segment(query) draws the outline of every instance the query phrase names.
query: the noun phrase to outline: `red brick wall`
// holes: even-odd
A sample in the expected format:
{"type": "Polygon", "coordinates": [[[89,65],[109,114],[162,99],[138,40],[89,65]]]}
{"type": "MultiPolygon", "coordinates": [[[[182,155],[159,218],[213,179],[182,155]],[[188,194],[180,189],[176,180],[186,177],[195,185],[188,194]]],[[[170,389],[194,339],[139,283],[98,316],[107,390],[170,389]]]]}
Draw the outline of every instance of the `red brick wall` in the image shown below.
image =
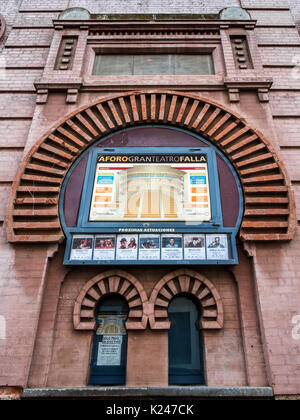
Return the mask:
{"type": "Polygon", "coordinates": [[[247,385],[246,370],[245,366],[244,353],[241,331],[241,322],[238,304],[238,297],[237,286],[233,278],[230,273],[216,272],[209,277],[214,283],[221,296],[224,306],[224,328],[219,331],[204,331],[205,362],[206,368],[207,385],[212,386],[243,386],[247,385]]]}
{"type": "MultiPolygon", "coordinates": [[[[75,301],[85,283],[101,271],[107,271],[92,268],[68,269],[62,267],[62,261],[64,246],[49,265],[43,301],[36,339],[36,343],[31,366],[28,385],[32,387],[55,386],[84,386],[88,384],[89,362],[93,332],[74,331],[72,317],[75,301]]],[[[238,272],[234,276],[227,270],[206,268],[198,271],[212,282],[220,294],[224,305],[224,328],[219,331],[204,331],[204,354],[207,385],[214,386],[240,386],[247,385],[262,386],[267,384],[263,359],[260,334],[257,326],[258,322],[251,283],[249,263],[244,257],[238,272]],[[245,345],[249,348],[247,352],[247,364],[245,358],[245,345]]],[[[127,385],[163,386],[168,384],[168,331],[156,331],[148,329],[144,331],[128,331],[127,385]]],[[[149,297],[157,282],[172,269],[163,267],[148,269],[138,268],[125,269],[140,281],[149,297]]]]}
{"type": "Polygon", "coordinates": [[[127,365],[126,386],[168,386],[168,331],[152,331],[148,329],[144,331],[130,331],[128,334],[128,352],[127,365]]]}
{"type": "Polygon", "coordinates": [[[4,337],[2,336],[0,340],[0,367],[1,385],[24,386],[27,382],[30,364],[34,346],[40,310],[44,292],[46,266],[49,253],[51,247],[34,245],[33,247],[20,246],[14,249],[6,245],[6,241],[3,235],[3,227],[1,227],[1,286],[0,290],[1,298],[1,316],[5,321],[6,326],[4,337]]]}
{"type": "Polygon", "coordinates": [[[124,13],[124,7],[126,4],[126,13],[218,13],[222,8],[234,6],[240,7],[239,0],[216,0],[208,2],[205,0],[190,0],[186,1],[174,0],[151,0],[153,1],[145,0],[141,1],[133,0],[127,0],[123,1],[117,0],[113,0],[108,3],[104,0],[85,0],[84,2],[80,0],[70,0],[69,7],[85,7],[92,13],[124,13]]]}
{"type": "MultiPolygon", "coordinates": [[[[262,323],[263,331],[264,346],[268,363],[267,367],[270,381],[274,388],[276,394],[300,394],[300,385],[299,376],[300,372],[299,357],[299,338],[293,334],[293,329],[295,325],[293,322],[294,317],[299,316],[299,278],[300,274],[299,251],[290,243],[282,246],[274,245],[270,247],[257,246],[254,259],[254,266],[256,281],[257,294],[260,300],[260,318],[262,323]]],[[[299,232],[294,240],[299,241],[299,232]]]]}
{"type": "Polygon", "coordinates": [[[289,0],[289,2],[292,14],[295,20],[299,22],[300,20],[300,5],[298,1],[299,0],[289,0]]]}
{"type": "MultiPolygon", "coordinates": [[[[55,123],[72,111],[98,98],[109,94],[109,90],[80,93],[77,104],[65,104],[66,93],[51,93],[46,105],[35,105],[36,93],[34,82],[42,76],[54,33],[52,22],[63,8],[76,6],[85,7],[93,13],[124,13],[124,2],[115,0],[111,2],[95,0],[53,0],[49,3],[42,0],[10,0],[0,3],[0,12],[6,19],[8,26],[5,38],[6,44],[0,55],[0,189],[0,316],[6,320],[6,339],[0,338],[0,384],[16,386],[85,385],[87,378],[91,334],[74,332],[71,321],[72,305],[82,284],[96,272],[89,269],[81,278],[81,273],[68,273],[61,265],[61,253],[53,260],[45,277],[50,249],[44,246],[12,246],[7,243],[4,231],[5,204],[16,172],[24,153],[55,123]]],[[[231,384],[272,385],[277,394],[300,394],[300,340],[292,338],[293,319],[300,314],[299,263],[299,232],[293,241],[289,243],[256,245],[251,246],[252,258],[240,266],[240,272],[234,272],[235,281],[229,271],[206,274],[223,295],[226,310],[225,328],[222,332],[205,334],[208,383],[219,385],[231,384]],[[224,370],[216,372],[215,362],[224,370]],[[267,367],[267,380],[264,371],[264,359],[267,367]],[[225,344],[220,354],[219,346],[225,344]],[[233,353],[228,353],[232,345],[233,353]]],[[[217,13],[222,7],[243,5],[258,22],[255,32],[263,68],[263,75],[275,79],[270,94],[270,103],[259,103],[256,93],[244,92],[240,94],[240,103],[230,104],[226,90],[210,91],[205,84],[193,91],[227,106],[244,116],[250,124],[263,131],[287,167],[297,201],[300,205],[300,173],[298,167],[300,144],[300,105],[299,100],[300,60],[300,39],[287,7],[291,5],[294,19],[300,19],[299,0],[265,0],[195,1],[128,1],[126,11],[134,13],[217,13]]],[[[150,294],[154,279],[147,278],[144,284],[150,294]]],[[[155,278],[159,279],[164,272],[157,270],[155,278]]],[[[297,209],[298,224],[300,220],[300,213],[297,209]]],[[[229,49],[224,56],[231,56],[229,49]]]]}
{"type": "Polygon", "coordinates": [[[16,18],[21,2],[21,0],[8,0],[4,2],[1,2],[0,7],[0,14],[4,17],[6,24],[6,30],[5,34],[3,38],[0,42],[0,52],[6,40],[8,35],[11,31],[14,20],[16,18]]]}

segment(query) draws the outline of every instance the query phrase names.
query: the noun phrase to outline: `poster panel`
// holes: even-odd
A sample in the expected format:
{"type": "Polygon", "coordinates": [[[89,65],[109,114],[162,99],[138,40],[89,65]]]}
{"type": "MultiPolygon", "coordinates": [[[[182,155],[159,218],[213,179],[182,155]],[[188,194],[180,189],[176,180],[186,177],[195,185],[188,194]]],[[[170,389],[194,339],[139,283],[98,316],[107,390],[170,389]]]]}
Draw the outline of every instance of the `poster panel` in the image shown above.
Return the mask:
{"type": "Polygon", "coordinates": [[[101,342],[99,342],[97,358],[97,366],[121,366],[121,352],[123,339],[123,335],[104,335],[101,342]]]}
{"type": "Polygon", "coordinates": [[[206,239],[207,257],[208,260],[228,260],[229,258],[228,245],[228,236],[225,234],[208,234],[210,235],[206,235],[206,239]]]}
{"type": "Polygon", "coordinates": [[[138,235],[118,235],[117,237],[116,252],[116,259],[119,260],[136,260],[137,258],[138,246],[138,235]]]}
{"type": "Polygon", "coordinates": [[[206,259],[205,237],[205,235],[198,234],[190,235],[186,235],[188,234],[184,235],[184,259],[189,260],[202,260],[206,259]]]}
{"type": "Polygon", "coordinates": [[[96,235],[94,245],[94,260],[114,260],[115,258],[115,254],[116,236],[114,235],[96,235]]]}
{"type": "Polygon", "coordinates": [[[211,208],[207,156],[203,154],[196,155],[182,154],[145,155],[121,154],[104,155],[98,154],[90,211],[89,221],[181,221],[202,222],[211,220],[211,208]]]}
{"type": "Polygon", "coordinates": [[[72,239],[71,253],[70,258],[72,260],[90,260],[92,259],[93,247],[93,235],[74,235],[72,239]]]}
{"type": "Polygon", "coordinates": [[[123,337],[127,334],[125,324],[127,317],[125,314],[121,315],[111,315],[100,313],[97,318],[97,326],[96,335],[101,337],[98,347],[97,360],[97,366],[121,366],[121,356],[123,340],[123,337]]]}
{"type": "Polygon", "coordinates": [[[161,254],[160,246],[161,248],[160,241],[160,235],[150,235],[145,234],[139,236],[139,260],[160,260],[160,252],[161,254]]]}
{"type": "Polygon", "coordinates": [[[161,237],[162,244],[162,248],[161,255],[162,260],[182,260],[183,258],[183,236],[179,234],[163,234],[161,237]]]}

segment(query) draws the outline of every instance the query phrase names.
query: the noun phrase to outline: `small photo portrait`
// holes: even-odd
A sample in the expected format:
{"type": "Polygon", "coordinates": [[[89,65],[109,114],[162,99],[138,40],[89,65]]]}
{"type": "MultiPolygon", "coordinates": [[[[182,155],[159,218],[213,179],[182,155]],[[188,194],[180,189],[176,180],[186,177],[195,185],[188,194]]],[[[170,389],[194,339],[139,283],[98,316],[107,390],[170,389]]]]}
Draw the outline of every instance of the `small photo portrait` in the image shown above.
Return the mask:
{"type": "Polygon", "coordinates": [[[121,249],[136,249],[137,247],[137,238],[133,236],[133,237],[124,236],[124,237],[119,238],[118,248],[121,249]]]}
{"type": "Polygon", "coordinates": [[[74,238],[73,240],[72,249],[76,250],[85,249],[92,249],[93,239],[91,238],[74,238]]]}
{"type": "Polygon", "coordinates": [[[175,236],[171,236],[169,237],[163,237],[162,240],[162,247],[168,249],[177,249],[182,248],[182,237],[175,236]]]}
{"type": "Polygon", "coordinates": [[[204,260],[206,257],[205,239],[205,235],[196,233],[194,234],[190,234],[184,235],[184,258],[187,260],[204,260]]]}
{"type": "Polygon", "coordinates": [[[159,249],[160,244],[159,243],[159,238],[157,237],[143,237],[139,239],[139,248],[142,249],[150,249],[148,250],[155,249],[159,249]]]}
{"type": "Polygon", "coordinates": [[[219,236],[216,236],[212,238],[208,241],[208,248],[211,249],[223,249],[227,248],[227,237],[223,235],[219,236]]]}
{"type": "Polygon", "coordinates": [[[93,251],[93,243],[94,239],[93,235],[86,236],[84,235],[74,235],[73,238],[71,251],[70,258],[72,260],[91,260],[93,251]]]}
{"type": "Polygon", "coordinates": [[[114,249],[115,245],[115,238],[113,237],[96,237],[95,242],[95,249],[99,250],[100,249],[114,249]]]}
{"type": "Polygon", "coordinates": [[[117,240],[116,259],[119,260],[136,260],[138,255],[138,235],[118,235],[117,240]]]}
{"type": "Polygon", "coordinates": [[[130,249],[136,249],[137,247],[137,241],[135,237],[131,237],[129,241],[128,246],[127,248],[130,249]]]}
{"type": "Polygon", "coordinates": [[[216,235],[209,234],[211,235],[206,235],[207,247],[207,259],[214,260],[226,260],[229,258],[228,241],[228,236],[225,234],[214,234],[216,235]]]}
{"type": "Polygon", "coordinates": [[[205,246],[205,237],[203,236],[196,236],[186,235],[185,238],[185,245],[184,243],[185,248],[204,248],[205,246]]]}
{"type": "Polygon", "coordinates": [[[161,256],[162,260],[176,260],[178,261],[183,259],[183,239],[182,235],[174,234],[176,235],[167,234],[166,235],[162,235],[162,245],[161,256]]]}

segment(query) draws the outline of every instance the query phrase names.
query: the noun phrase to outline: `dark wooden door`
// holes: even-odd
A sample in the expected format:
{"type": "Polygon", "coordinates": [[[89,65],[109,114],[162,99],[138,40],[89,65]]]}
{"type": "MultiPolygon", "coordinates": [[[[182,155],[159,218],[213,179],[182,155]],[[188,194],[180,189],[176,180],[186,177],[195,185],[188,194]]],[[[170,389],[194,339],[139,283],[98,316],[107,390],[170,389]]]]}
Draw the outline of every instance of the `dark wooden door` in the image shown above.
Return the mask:
{"type": "Polygon", "coordinates": [[[90,384],[97,385],[125,385],[126,381],[127,340],[127,332],[124,325],[128,315],[128,307],[126,301],[116,295],[105,299],[98,308],[96,315],[97,327],[94,336],[91,359],[90,384]]]}
{"type": "Polygon", "coordinates": [[[171,323],[171,327],[169,331],[169,384],[172,385],[205,385],[204,372],[203,353],[202,334],[199,328],[200,311],[192,300],[186,297],[176,297],[170,304],[168,309],[169,319],[171,323]]]}

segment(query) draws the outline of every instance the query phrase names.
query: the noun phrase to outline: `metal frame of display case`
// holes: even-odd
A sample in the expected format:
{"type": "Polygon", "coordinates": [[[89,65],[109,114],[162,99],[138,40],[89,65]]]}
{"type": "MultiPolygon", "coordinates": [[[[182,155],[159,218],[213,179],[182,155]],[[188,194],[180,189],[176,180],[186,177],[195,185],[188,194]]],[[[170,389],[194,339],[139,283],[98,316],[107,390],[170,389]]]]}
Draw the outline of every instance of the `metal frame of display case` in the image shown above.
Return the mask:
{"type": "MultiPolygon", "coordinates": [[[[170,265],[176,264],[185,265],[232,265],[238,263],[236,244],[236,237],[242,220],[244,204],[242,189],[239,179],[232,165],[221,151],[200,136],[182,129],[166,126],[146,125],[142,127],[157,127],[178,130],[195,137],[205,143],[209,147],[146,147],[142,148],[132,147],[118,147],[114,148],[106,147],[99,147],[102,142],[112,135],[106,137],[97,142],[83,153],[81,157],[75,162],[64,180],[60,196],[59,207],[61,224],[67,239],[64,263],[66,265],[157,265],[165,264],[170,265]],[[207,159],[211,206],[211,221],[197,223],[193,222],[173,222],[143,221],[93,222],[89,221],[89,215],[98,155],[111,155],[113,154],[124,155],[128,154],[143,155],[170,155],[174,154],[206,155],[207,159]],[[227,234],[228,240],[228,260],[211,260],[207,259],[191,260],[184,259],[180,260],[115,260],[70,260],[73,235],[124,234],[148,234],[212,234],[216,235],[227,234]],[[230,169],[234,177],[239,192],[239,216],[235,227],[223,227],[218,170],[217,165],[217,154],[223,159],[230,169]],[[64,199],[67,183],[77,165],[85,155],[89,154],[85,175],[77,223],[77,227],[67,227],[64,216],[64,199]]],[[[137,127],[133,127],[119,132],[132,130],[137,127]]]]}

